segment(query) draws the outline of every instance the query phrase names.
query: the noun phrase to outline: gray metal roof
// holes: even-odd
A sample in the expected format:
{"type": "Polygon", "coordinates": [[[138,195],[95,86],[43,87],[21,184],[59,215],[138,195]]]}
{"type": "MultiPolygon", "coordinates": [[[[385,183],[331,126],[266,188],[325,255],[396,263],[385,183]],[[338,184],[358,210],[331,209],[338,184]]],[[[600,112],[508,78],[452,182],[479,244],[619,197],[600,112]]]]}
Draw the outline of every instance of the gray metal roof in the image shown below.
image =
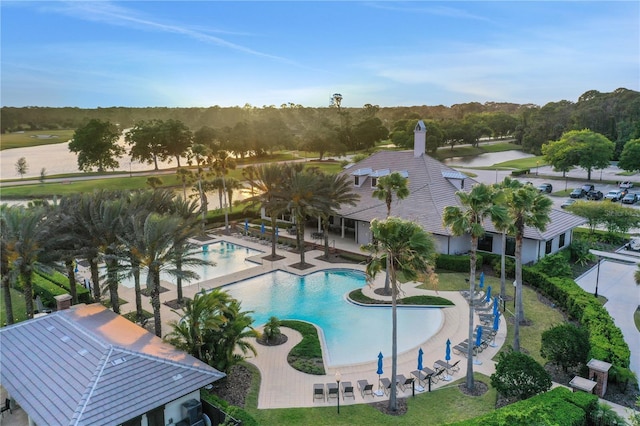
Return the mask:
{"type": "Polygon", "coordinates": [[[154,409],[224,377],[224,374],[170,345],[138,326],[98,304],[75,306],[69,309],[0,329],[0,376],[3,385],[38,425],[75,425],[118,424],[154,409]]]}
{"type": "MultiPolygon", "coordinates": [[[[409,175],[409,196],[403,200],[394,199],[391,209],[391,214],[417,223],[430,233],[441,235],[452,235],[442,224],[442,214],[446,206],[462,206],[456,193],[458,190],[454,183],[464,182],[464,190],[469,191],[476,181],[425,154],[415,158],[413,151],[380,151],[356,164],[359,169],[376,169],[388,168],[393,171],[406,170],[409,175]]],[[[339,215],[356,220],[369,222],[375,218],[384,218],[386,214],[386,204],[382,201],[372,197],[372,187],[361,181],[359,187],[353,186],[353,192],[361,195],[357,206],[344,206],[338,211],[339,215]]],[[[586,222],[583,218],[561,210],[552,209],[550,216],[551,221],[543,232],[533,228],[525,228],[524,238],[539,240],[548,240],[586,222]]],[[[497,232],[489,220],[483,225],[488,232],[497,232]]],[[[343,170],[343,174],[349,173],[343,170]]]]}

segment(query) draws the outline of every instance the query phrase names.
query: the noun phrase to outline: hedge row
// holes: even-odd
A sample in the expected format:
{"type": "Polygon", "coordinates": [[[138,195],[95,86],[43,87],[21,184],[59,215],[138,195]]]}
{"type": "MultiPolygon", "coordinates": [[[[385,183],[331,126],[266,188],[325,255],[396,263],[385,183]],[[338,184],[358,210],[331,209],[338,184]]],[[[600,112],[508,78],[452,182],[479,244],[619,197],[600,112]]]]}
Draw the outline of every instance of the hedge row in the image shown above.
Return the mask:
{"type": "MultiPolygon", "coordinates": [[[[458,272],[468,272],[469,270],[470,262],[469,255],[451,255],[441,254],[437,256],[436,264],[436,268],[448,270],[458,272]]],[[[480,269],[483,263],[483,255],[477,254],[476,270],[480,269]]]]}
{"type": "Polygon", "coordinates": [[[624,339],[621,331],[615,324],[609,313],[592,294],[588,293],[578,286],[572,279],[564,278],[550,277],[532,268],[523,267],[523,280],[550,298],[572,318],[578,321],[589,331],[591,348],[590,357],[611,363],[616,368],[628,368],[630,361],[630,350],[624,339]]]}
{"type": "Polygon", "coordinates": [[[69,293],[64,289],[45,278],[37,274],[32,274],[32,285],[34,296],[40,296],[43,305],[49,308],[53,308],[56,304],[55,300],[55,296],[66,294],[69,293]]]}
{"type": "Polygon", "coordinates": [[[583,392],[574,392],[562,387],[558,387],[547,392],[522,401],[517,402],[482,416],[454,424],[459,426],[486,425],[506,425],[513,426],[546,425],[579,426],[585,425],[593,412],[598,409],[598,400],[597,396],[583,392]]]}
{"type": "MultiPolygon", "coordinates": [[[[62,288],[66,290],[70,295],[70,285],[69,280],[66,276],[59,272],[55,271],[50,274],[46,274],[38,271],[37,274],[50,281],[62,288]]],[[[77,295],[79,303],[85,303],[89,304],[93,302],[91,294],[81,283],[77,283],[76,288],[77,295]]]]}

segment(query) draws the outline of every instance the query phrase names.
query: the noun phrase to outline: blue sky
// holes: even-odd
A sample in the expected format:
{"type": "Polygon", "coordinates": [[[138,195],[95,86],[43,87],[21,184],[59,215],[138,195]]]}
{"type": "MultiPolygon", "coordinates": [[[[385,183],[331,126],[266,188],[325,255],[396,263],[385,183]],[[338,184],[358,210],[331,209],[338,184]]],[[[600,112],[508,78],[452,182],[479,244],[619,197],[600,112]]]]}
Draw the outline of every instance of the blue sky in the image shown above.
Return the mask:
{"type": "Polygon", "coordinates": [[[343,106],[358,107],[368,103],[382,106],[447,105],[468,102],[506,102],[543,104],[564,99],[574,101],[587,90],[611,91],[621,87],[640,91],[640,1],[444,2],[375,2],[353,1],[335,2],[101,1],[1,1],[1,106],[72,106],[86,108],[117,106],[161,106],[174,107],[241,106],[247,103],[259,107],[292,102],[310,107],[327,106],[333,93],[343,94],[343,106]]]}

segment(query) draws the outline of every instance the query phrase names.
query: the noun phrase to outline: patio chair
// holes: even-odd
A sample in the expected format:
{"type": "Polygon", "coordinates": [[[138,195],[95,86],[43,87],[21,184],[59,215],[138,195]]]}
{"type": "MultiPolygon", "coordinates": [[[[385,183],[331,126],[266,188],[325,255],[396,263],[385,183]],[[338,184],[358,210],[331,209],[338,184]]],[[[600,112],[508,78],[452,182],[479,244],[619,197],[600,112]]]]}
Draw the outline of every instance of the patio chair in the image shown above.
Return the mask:
{"type": "Polygon", "coordinates": [[[372,396],[374,396],[373,389],[373,384],[371,384],[366,380],[359,380],[357,383],[362,396],[364,399],[364,396],[368,394],[372,396]]]}
{"type": "Polygon", "coordinates": [[[386,395],[389,395],[390,393],[391,388],[392,384],[390,379],[388,378],[381,378],[380,381],[383,390],[386,395]]]}
{"type": "Polygon", "coordinates": [[[436,383],[444,378],[445,372],[446,374],[446,369],[442,368],[438,369],[437,370],[431,377],[432,383],[436,383]]]}
{"type": "Polygon", "coordinates": [[[418,381],[418,385],[421,386],[425,386],[427,382],[428,378],[428,373],[423,370],[415,370],[411,372],[411,375],[418,381]]]}
{"type": "Polygon", "coordinates": [[[327,383],[326,388],[327,386],[327,399],[329,399],[332,397],[339,398],[339,391],[337,383],[331,382],[332,383],[327,383]]]}
{"type": "Polygon", "coordinates": [[[456,362],[450,366],[450,371],[453,373],[458,372],[460,369],[460,365],[459,367],[460,360],[456,360],[456,362]]]}
{"type": "Polygon", "coordinates": [[[11,415],[12,413],[11,405],[11,401],[9,398],[5,398],[5,400],[4,404],[0,409],[0,413],[2,417],[4,416],[4,412],[7,411],[9,411],[11,415]]]}
{"type": "Polygon", "coordinates": [[[400,389],[404,392],[405,391],[406,387],[412,385],[415,379],[412,377],[406,378],[404,375],[400,374],[401,375],[397,375],[397,384],[400,389]]]}
{"type": "Polygon", "coordinates": [[[315,403],[315,399],[321,398],[326,401],[325,397],[324,386],[323,384],[314,384],[313,387],[314,392],[313,393],[313,399],[315,403]]]}
{"type": "Polygon", "coordinates": [[[345,381],[341,383],[343,400],[343,402],[346,396],[351,396],[355,401],[354,389],[350,381],[345,381]]]}

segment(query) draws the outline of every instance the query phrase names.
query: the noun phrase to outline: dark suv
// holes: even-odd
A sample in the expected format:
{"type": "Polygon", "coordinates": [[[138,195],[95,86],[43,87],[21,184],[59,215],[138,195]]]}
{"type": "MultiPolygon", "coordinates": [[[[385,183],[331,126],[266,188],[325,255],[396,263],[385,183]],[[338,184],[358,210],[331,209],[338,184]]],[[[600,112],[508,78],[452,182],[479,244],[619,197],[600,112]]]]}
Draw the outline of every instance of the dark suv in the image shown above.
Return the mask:
{"type": "Polygon", "coordinates": [[[544,183],[540,185],[536,188],[540,191],[539,192],[547,193],[551,193],[553,188],[551,184],[549,183],[544,183]]]}
{"type": "Polygon", "coordinates": [[[602,200],[603,196],[603,194],[601,191],[597,190],[592,190],[588,192],[586,196],[588,200],[602,200]]]}
{"type": "Polygon", "coordinates": [[[585,196],[586,195],[586,191],[582,188],[576,188],[570,193],[570,197],[573,198],[581,198],[585,196]]]}

